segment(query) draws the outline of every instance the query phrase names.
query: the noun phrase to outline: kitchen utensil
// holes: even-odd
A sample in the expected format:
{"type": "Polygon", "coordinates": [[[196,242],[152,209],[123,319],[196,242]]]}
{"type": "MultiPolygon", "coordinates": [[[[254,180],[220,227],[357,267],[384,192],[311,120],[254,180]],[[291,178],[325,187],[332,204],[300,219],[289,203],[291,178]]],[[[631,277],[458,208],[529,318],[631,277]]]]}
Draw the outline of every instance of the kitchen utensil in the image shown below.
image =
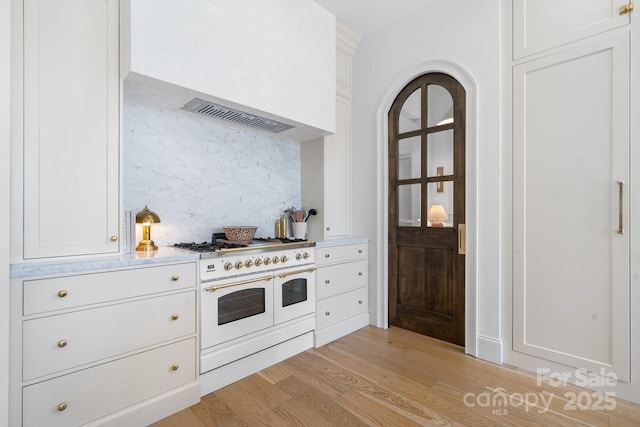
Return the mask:
{"type": "Polygon", "coordinates": [[[317,214],[317,210],[312,208],[313,209],[310,209],[306,217],[305,219],[304,217],[304,222],[307,222],[310,216],[315,215],[317,214]]]}
{"type": "Polygon", "coordinates": [[[296,210],[295,213],[295,221],[293,222],[297,222],[299,223],[303,222],[304,216],[304,211],[302,210],[296,210]]]}
{"type": "Polygon", "coordinates": [[[226,238],[230,241],[234,241],[247,242],[252,240],[258,228],[254,226],[228,226],[223,228],[226,238]]]}

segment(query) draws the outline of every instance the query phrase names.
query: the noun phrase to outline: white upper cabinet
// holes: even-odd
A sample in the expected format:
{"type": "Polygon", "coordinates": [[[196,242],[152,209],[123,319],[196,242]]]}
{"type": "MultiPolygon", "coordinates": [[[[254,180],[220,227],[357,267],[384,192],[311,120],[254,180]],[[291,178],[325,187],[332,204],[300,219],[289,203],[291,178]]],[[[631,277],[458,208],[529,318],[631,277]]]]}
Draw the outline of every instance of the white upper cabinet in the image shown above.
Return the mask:
{"type": "Polygon", "coordinates": [[[630,19],[630,13],[621,13],[620,8],[629,3],[622,0],[592,0],[588,1],[580,0],[513,0],[513,58],[518,59],[540,52],[618,27],[628,24],[630,19]]]}
{"type": "Polygon", "coordinates": [[[23,209],[24,259],[119,252],[119,99],[118,0],[24,0],[24,134],[23,209]]]}
{"type": "Polygon", "coordinates": [[[171,0],[125,0],[123,4],[122,74],[125,79],[124,91],[126,99],[137,99],[163,108],[178,109],[194,97],[295,126],[277,135],[303,141],[324,136],[335,131],[335,17],[311,0],[271,0],[249,1],[225,0],[190,0],[186,2],[171,0]]]}

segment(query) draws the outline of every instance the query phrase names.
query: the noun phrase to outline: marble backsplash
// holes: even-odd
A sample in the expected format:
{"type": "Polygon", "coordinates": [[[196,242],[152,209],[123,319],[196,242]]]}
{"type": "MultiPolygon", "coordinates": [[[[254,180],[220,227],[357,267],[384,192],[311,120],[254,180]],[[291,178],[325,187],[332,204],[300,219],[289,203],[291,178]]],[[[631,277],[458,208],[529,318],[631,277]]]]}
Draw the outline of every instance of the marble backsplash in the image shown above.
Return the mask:
{"type": "MultiPolygon", "coordinates": [[[[249,129],[237,128],[181,111],[169,111],[124,100],[123,144],[123,195],[124,210],[139,211],[146,205],[161,217],[161,223],[152,227],[151,236],[158,246],[170,246],[177,242],[210,241],[211,233],[229,225],[253,225],[258,227],[257,237],[273,236],[275,220],[283,210],[293,206],[300,207],[300,143],[253,131],[249,129]]],[[[140,240],[140,229],[136,238],[140,240]]]]}

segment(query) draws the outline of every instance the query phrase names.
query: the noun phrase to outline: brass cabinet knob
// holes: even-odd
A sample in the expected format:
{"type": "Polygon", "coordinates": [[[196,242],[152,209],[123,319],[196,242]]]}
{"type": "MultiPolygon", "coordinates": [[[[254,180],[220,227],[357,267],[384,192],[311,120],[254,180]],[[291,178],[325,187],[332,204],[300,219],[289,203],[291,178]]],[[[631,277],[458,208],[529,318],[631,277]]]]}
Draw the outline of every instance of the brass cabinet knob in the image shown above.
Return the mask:
{"type": "Polygon", "coordinates": [[[363,253],[363,251],[364,250],[360,249],[359,248],[358,253],[362,254],[360,253],[363,253]]]}
{"type": "Polygon", "coordinates": [[[361,276],[363,275],[363,272],[358,272],[358,275],[361,276]]]}
{"type": "Polygon", "coordinates": [[[175,364],[171,365],[170,369],[173,371],[177,371],[179,367],[179,365],[178,364],[175,364]]]}
{"type": "Polygon", "coordinates": [[[330,258],[330,254],[326,253],[328,254],[325,254],[325,258],[330,258]]]}
{"type": "Polygon", "coordinates": [[[69,293],[65,290],[61,290],[56,294],[61,298],[63,298],[67,296],[68,294],[69,293]]]}
{"type": "Polygon", "coordinates": [[[329,231],[332,229],[330,227],[326,227],[326,230],[329,231]]]}
{"type": "Polygon", "coordinates": [[[63,402],[63,403],[58,404],[57,406],[57,410],[59,411],[63,411],[67,408],[67,404],[63,402]]]}
{"type": "Polygon", "coordinates": [[[114,242],[118,241],[118,237],[114,235],[113,234],[110,238],[111,241],[114,242]]]}
{"type": "Polygon", "coordinates": [[[61,340],[57,342],[57,346],[60,348],[62,348],[66,347],[67,343],[67,341],[65,340],[61,340]]]}
{"type": "Polygon", "coordinates": [[[171,319],[175,321],[176,320],[178,320],[179,316],[178,314],[173,314],[171,317],[171,319]]]}
{"type": "Polygon", "coordinates": [[[179,276],[177,275],[173,275],[171,278],[172,282],[173,280],[174,282],[179,280],[179,276]]]}
{"type": "Polygon", "coordinates": [[[327,316],[331,315],[330,314],[330,311],[326,311],[325,314],[327,316]]]}
{"type": "Polygon", "coordinates": [[[361,300],[359,300],[358,303],[361,304],[364,302],[361,300]]]}
{"type": "Polygon", "coordinates": [[[328,278],[326,281],[325,279],[325,284],[329,284],[330,282],[330,281],[328,278]]]}

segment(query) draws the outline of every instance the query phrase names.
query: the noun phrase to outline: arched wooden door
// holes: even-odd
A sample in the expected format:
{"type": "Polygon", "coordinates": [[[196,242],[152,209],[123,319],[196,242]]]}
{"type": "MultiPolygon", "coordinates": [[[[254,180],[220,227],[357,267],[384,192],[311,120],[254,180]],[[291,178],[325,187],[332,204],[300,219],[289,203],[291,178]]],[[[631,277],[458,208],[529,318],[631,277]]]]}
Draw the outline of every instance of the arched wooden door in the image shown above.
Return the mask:
{"type": "Polygon", "coordinates": [[[429,73],[416,78],[405,87],[396,98],[388,115],[389,149],[389,324],[464,346],[465,330],[465,258],[464,251],[465,193],[465,91],[461,84],[451,76],[441,73],[429,73]]]}

